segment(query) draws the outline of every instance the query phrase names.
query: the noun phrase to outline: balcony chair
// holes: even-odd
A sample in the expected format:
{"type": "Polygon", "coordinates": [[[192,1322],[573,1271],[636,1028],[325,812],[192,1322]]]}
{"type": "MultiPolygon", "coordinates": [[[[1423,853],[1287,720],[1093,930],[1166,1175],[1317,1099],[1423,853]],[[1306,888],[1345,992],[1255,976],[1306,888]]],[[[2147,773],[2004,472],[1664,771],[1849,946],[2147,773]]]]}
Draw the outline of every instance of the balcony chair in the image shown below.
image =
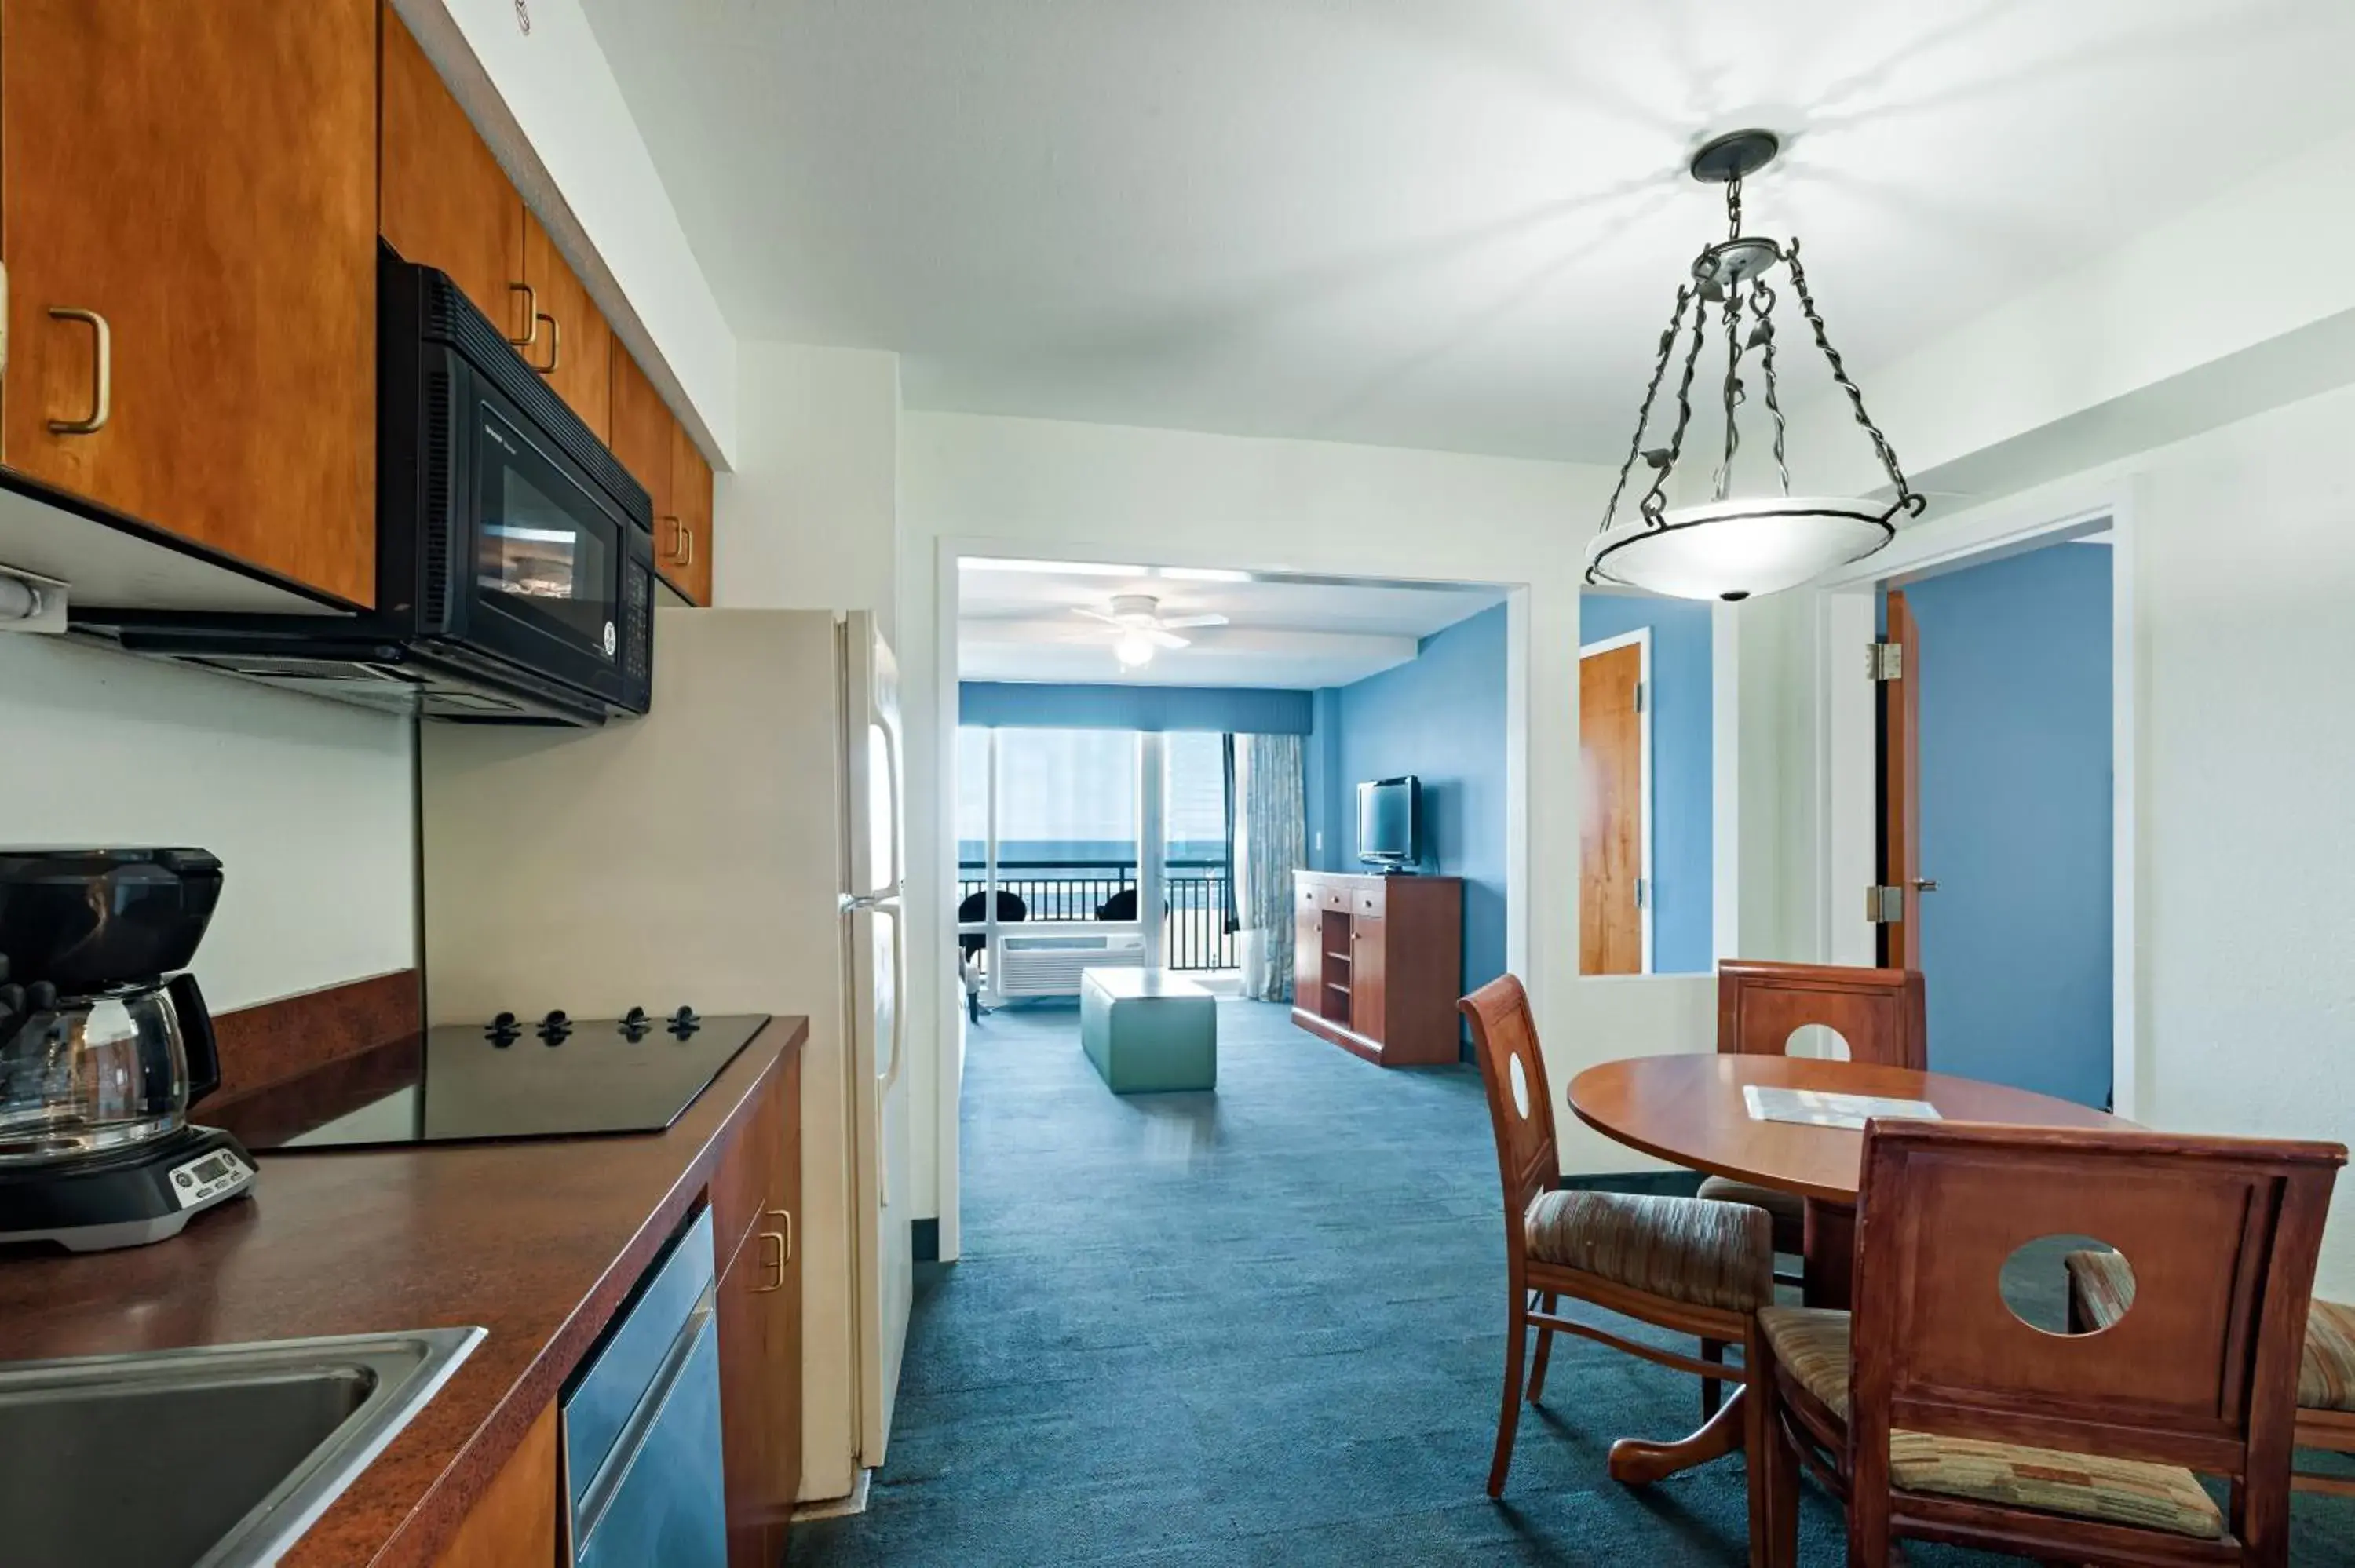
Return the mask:
{"type": "MultiPolygon", "coordinates": [[[[1558,1190],[1559,1160],[1550,1091],[1525,991],[1508,973],[1458,1002],[1470,1022],[1491,1113],[1503,1189],[1508,1279],[1508,1322],[1503,1395],[1487,1494],[1501,1496],[1511,1460],[1520,1400],[1540,1401],[1554,1331],[1575,1334],[1711,1382],[1747,1383],[1761,1363],[1754,1311],[1772,1300],[1771,1224],[1763,1210],[1690,1198],[1558,1190]],[[1742,1343],[1744,1362],[1735,1368],[1640,1343],[1556,1313],[1563,1296],[1714,1344],[1742,1343]],[[1538,1341],[1524,1391],[1521,1374],[1528,1334],[1534,1328],[1538,1341]]],[[[1660,1446],[1623,1440],[1611,1450],[1612,1476],[1634,1485],[1652,1478],[1646,1461],[1660,1446]]],[[[1710,1425],[1743,1421],[1742,1446],[1754,1455],[1764,1439],[1756,1402],[1736,1399],[1717,1414],[1710,1425]]],[[[1755,1463],[1750,1475],[1753,1510],[1763,1501],[1763,1477],[1755,1463]]]]}
{"type": "Polygon", "coordinates": [[[1758,1314],[1766,1353],[1753,1395],[1771,1408],[1767,1513],[1753,1520],[1753,1559],[1776,1568],[1796,1563],[1797,1486],[1802,1466],[1847,1504],[1849,1563],[1887,1565],[1895,1539],[1912,1537],[2047,1561],[2166,1568],[2287,1563],[2289,1470],[2301,1332],[2332,1183],[2347,1151],[2337,1145],[2116,1131],[1876,1120],[1865,1130],[1853,1313],[1771,1306],[1758,1314]],[[2019,1319],[2000,1295],[2000,1271],[2023,1243],[2052,1235],[2097,1236],[2132,1263],[2141,1303],[2102,1333],[2052,1333],[2019,1319]],[[2220,1509],[2198,1476],[2228,1481],[2229,1505],[2220,1509]]]}
{"type": "MultiPolygon", "coordinates": [[[[961,978],[965,987],[969,1021],[977,1022],[980,1017],[979,989],[969,970],[971,960],[984,948],[986,939],[983,933],[964,933],[959,936],[961,978]]],[[[1029,916],[1027,903],[1017,895],[1001,887],[996,894],[996,920],[999,925],[1026,922],[1029,916]]],[[[979,890],[965,896],[957,906],[956,918],[960,926],[985,920],[986,893],[979,890]]]]}

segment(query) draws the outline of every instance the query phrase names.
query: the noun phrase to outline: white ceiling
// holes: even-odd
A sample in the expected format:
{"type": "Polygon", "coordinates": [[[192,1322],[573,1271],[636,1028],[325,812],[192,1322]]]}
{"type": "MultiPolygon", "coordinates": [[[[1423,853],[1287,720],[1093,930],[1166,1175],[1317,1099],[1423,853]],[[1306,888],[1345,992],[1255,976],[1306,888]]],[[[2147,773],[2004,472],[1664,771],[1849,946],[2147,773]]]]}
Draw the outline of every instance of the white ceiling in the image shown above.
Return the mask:
{"type": "Polygon", "coordinates": [[[2355,6],[2345,0],[1660,0],[1601,6],[1538,0],[583,0],[701,263],[739,335],[900,350],[910,406],[1616,461],[1682,266],[1723,224],[1717,196],[1680,173],[1700,133],[1758,122],[1796,136],[1785,163],[1752,182],[1751,228],[1803,236],[1817,296],[1848,357],[1868,366],[2352,122],[2355,6]]]}
{"type": "Polygon", "coordinates": [[[961,679],[1262,687],[1302,689],[1347,684],[1414,659],[1419,641],[1504,599],[1505,589],[1487,586],[1344,583],[1309,579],[1202,580],[1119,562],[1094,565],[1135,567],[1127,572],[1009,570],[960,562],[958,647],[961,679]],[[1140,671],[1121,668],[1113,653],[1114,629],[1075,612],[1080,606],[1106,610],[1113,595],[1132,593],[1156,595],[1165,619],[1215,612],[1230,618],[1225,627],[1187,629],[1188,649],[1164,651],[1140,671]]]}

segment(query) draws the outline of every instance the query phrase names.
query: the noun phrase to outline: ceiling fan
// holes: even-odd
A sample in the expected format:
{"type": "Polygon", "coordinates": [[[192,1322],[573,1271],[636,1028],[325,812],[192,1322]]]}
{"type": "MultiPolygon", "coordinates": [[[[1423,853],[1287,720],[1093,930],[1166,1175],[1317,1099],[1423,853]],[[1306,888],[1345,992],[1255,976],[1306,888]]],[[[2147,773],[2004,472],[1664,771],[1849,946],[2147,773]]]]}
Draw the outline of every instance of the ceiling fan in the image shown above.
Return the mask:
{"type": "Polygon", "coordinates": [[[1157,597],[1143,594],[1114,595],[1109,612],[1088,607],[1074,607],[1075,613],[1109,625],[1119,632],[1113,647],[1122,666],[1136,669],[1150,662],[1158,648],[1180,649],[1190,645],[1190,639],[1176,634],[1178,630],[1227,625],[1228,616],[1213,613],[1164,619],[1159,612],[1157,597]]]}

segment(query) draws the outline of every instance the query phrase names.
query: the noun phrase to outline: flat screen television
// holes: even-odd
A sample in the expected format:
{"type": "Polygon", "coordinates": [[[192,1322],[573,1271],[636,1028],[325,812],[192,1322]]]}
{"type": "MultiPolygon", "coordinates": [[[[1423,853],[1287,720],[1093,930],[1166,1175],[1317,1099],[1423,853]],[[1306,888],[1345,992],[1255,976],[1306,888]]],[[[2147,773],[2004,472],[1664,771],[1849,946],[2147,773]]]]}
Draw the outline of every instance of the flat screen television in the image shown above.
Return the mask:
{"type": "Polygon", "coordinates": [[[1361,862],[1392,870],[1415,864],[1419,859],[1419,779],[1412,775],[1363,782],[1358,785],[1359,820],[1359,855],[1361,862]]]}

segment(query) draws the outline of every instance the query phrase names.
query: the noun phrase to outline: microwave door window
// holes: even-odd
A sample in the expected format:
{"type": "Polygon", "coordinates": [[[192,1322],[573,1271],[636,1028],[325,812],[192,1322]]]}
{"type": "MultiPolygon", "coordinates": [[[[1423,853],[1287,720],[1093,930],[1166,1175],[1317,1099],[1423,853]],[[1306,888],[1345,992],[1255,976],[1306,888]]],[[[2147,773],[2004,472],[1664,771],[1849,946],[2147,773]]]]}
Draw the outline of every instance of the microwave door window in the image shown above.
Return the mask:
{"type": "Polygon", "coordinates": [[[613,540],[604,527],[560,506],[531,475],[511,461],[497,462],[488,476],[491,492],[477,534],[477,590],[485,599],[527,620],[547,624],[570,641],[612,657],[612,650],[605,645],[616,572],[613,540]]]}

